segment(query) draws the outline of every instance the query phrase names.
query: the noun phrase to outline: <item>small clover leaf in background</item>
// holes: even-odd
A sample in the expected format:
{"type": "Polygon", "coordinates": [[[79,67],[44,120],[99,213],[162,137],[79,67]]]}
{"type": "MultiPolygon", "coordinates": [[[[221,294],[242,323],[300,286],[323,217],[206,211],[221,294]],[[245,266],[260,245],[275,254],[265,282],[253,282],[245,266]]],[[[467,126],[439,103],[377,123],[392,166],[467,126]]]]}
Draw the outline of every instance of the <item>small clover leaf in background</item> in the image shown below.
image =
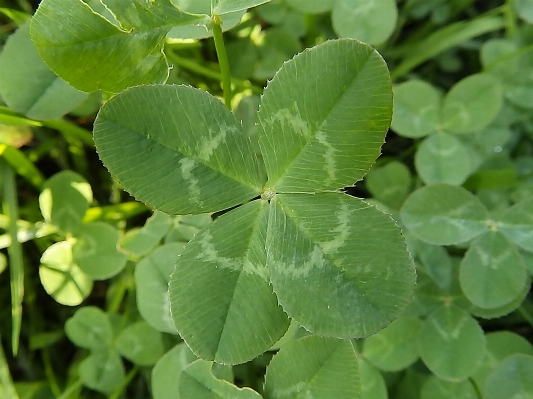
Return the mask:
{"type": "Polygon", "coordinates": [[[78,346],[87,349],[94,350],[105,347],[110,347],[113,339],[114,333],[112,325],[108,315],[98,308],[87,306],[78,310],[65,324],[65,331],[69,339],[78,346]]]}
{"type": "Polygon", "coordinates": [[[486,399],[527,398],[533,396],[533,382],[531,378],[533,371],[533,355],[515,354],[505,360],[497,366],[487,378],[482,389],[483,394],[486,399]]]}
{"type": "Polygon", "coordinates": [[[332,23],[335,31],[339,37],[349,37],[373,45],[381,44],[387,40],[393,33],[397,22],[398,12],[396,1],[392,0],[337,0],[334,4],[332,12],[332,23]],[[374,15],[379,15],[379,18],[373,18],[374,15]]]}
{"type": "Polygon", "coordinates": [[[417,345],[417,340],[420,328],[422,323],[418,318],[405,316],[401,316],[375,335],[366,338],[364,341],[362,355],[369,361],[378,368],[385,371],[398,371],[404,369],[416,361],[419,357],[417,345]]]}
{"type": "Polygon", "coordinates": [[[473,375],[481,363],[485,354],[486,342],[483,332],[477,321],[465,311],[455,306],[443,306],[433,312],[424,322],[421,329],[419,339],[419,347],[421,358],[426,365],[437,377],[451,381],[462,381],[473,375]]]}
{"type": "Polygon", "coordinates": [[[358,355],[351,341],[312,336],[293,341],[285,346],[275,355],[267,368],[264,390],[265,396],[271,399],[282,399],[287,397],[289,391],[292,397],[315,397],[319,398],[332,397],[340,399],[361,398],[361,380],[359,360],[358,355]],[[292,370],[288,374],[286,370],[292,370]]]}
{"type": "Polygon", "coordinates": [[[472,243],[461,263],[460,272],[460,281],[462,290],[467,298],[478,307],[491,309],[503,306],[520,297],[528,280],[526,266],[516,247],[508,241],[507,237],[496,231],[491,231],[483,234],[472,243]]]}
{"type": "Polygon", "coordinates": [[[250,8],[269,2],[271,0],[212,0],[212,11],[214,14],[221,15],[233,12],[240,11],[244,11],[250,8]]]}
{"type": "Polygon", "coordinates": [[[55,75],[42,60],[39,56],[30,38],[29,31],[29,22],[25,22],[14,34],[10,36],[0,55],[0,94],[8,106],[12,109],[35,119],[52,119],[60,117],[73,109],[87,98],[88,94],[75,89],[70,86],[63,80],[55,75]]]}
{"type": "Polygon", "coordinates": [[[165,353],[164,347],[162,339],[162,334],[151,327],[145,321],[140,321],[126,327],[118,336],[115,343],[116,350],[123,356],[134,363],[139,365],[146,366],[155,364],[160,357],[165,353]]]}
{"type": "Polygon", "coordinates": [[[482,386],[490,373],[503,361],[512,355],[517,354],[524,354],[533,356],[533,345],[523,337],[515,333],[508,331],[499,331],[486,334],[487,346],[486,356],[480,366],[472,377],[478,386],[482,386]]]}
{"type": "Polygon", "coordinates": [[[399,209],[410,192],[413,181],[409,168],[402,163],[397,161],[392,161],[383,166],[372,168],[365,178],[366,187],[372,195],[372,197],[395,209],[399,209]]]}
{"type": "Polygon", "coordinates": [[[152,392],[155,399],[174,399],[179,398],[179,380],[181,373],[189,364],[198,359],[190,350],[185,343],[180,343],[162,356],[155,365],[152,370],[152,392]]]}
{"type": "Polygon", "coordinates": [[[155,2],[138,2],[107,0],[103,2],[116,21],[114,23],[97,13],[86,3],[81,0],[45,0],[40,5],[32,21],[30,32],[39,54],[52,70],[77,89],[89,92],[99,89],[115,93],[133,85],[165,82],[169,73],[168,64],[161,50],[167,33],[173,26],[204,23],[207,16],[187,13],[178,8],[169,0],[159,0],[155,2]],[[70,68],[74,61],[78,68],[70,68]],[[54,23],[61,19],[62,24],[54,23]]]}
{"type": "Polygon", "coordinates": [[[56,226],[65,233],[72,233],[78,228],[92,200],[92,191],[90,186],[84,178],[78,174],[71,171],[63,171],[56,174],[47,180],[39,197],[39,204],[45,221],[56,226]]]}
{"type": "MultiPolygon", "coordinates": [[[[415,154],[415,165],[421,179],[427,184],[442,183],[460,185],[480,166],[476,152],[468,145],[469,135],[483,131],[496,117],[502,106],[502,87],[498,80],[489,74],[477,74],[465,78],[452,87],[443,98],[439,91],[426,82],[414,80],[395,86],[394,113],[392,127],[399,135],[414,138],[429,136],[422,143],[415,154]]],[[[486,140],[479,138],[481,143],[486,140]]]]}
{"type": "Polygon", "coordinates": [[[174,326],[170,312],[170,303],[168,291],[168,286],[172,272],[183,248],[182,244],[176,242],[163,245],[157,248],[149,255],[141,260],[137,265],[135,269],[135,280],[137,292],[137,304],[140,314],[147,323],[158,331],[176,334],[176,329],[174,326]]]}
{"type": "Polygon", "coordinates": [[[308,0],[286,0],[285,2],[291,7],[303,13],[313,14],[317,14],[329,11],[333,8],[335,4],[335,0],[310,1],[308,0]]]}
{"type": "Polygon", "coordinates": [[[168,215],[162,212],[155,212],[146,222],[143,228],[131,229],[121,237],[119,245],[122,251],[126,253],[131,257],[138,259],[146,255],[154,249],[168,232],[173,223],[172,218],[168,215]]]}
{"type": "Polygon", "coordinates": [[[100,222],[85,223],[77,230],[74,236],[72,249],[73,255],[73,261],[90,277],[95,280],[102,280],[110,278],[119,273],[126,265],[126,255],[118,251],[119,231],[108,223],[100,222]]]}
{"type": "Polygon", "coordinates": [[[426,380],[420,392],[420,399],[479,399],[475,388],[471,382],[467,380],[456,382],[444,380],[433,375],[426,380]]]}
{"type": "Polygon", "coordinates": [[[95,390],[109,395],[119,387],[125,379],[125,369],[119,354],[114,350],[110,348],[99,348],[94,351],[85,359],[79,364],[79,372],[80,378],[84,385],[95,390]]]}
{"type": "Polygon", "coordinates": [[[408,197],[401,210],[401,217],[404,224],[413,235],[421,240],[434,245],[452,245],[466,242],[488,230],[487,222],[489,218],[488,211],[478,198],[464,188],[442,184],[421,187],[408,197]]]}

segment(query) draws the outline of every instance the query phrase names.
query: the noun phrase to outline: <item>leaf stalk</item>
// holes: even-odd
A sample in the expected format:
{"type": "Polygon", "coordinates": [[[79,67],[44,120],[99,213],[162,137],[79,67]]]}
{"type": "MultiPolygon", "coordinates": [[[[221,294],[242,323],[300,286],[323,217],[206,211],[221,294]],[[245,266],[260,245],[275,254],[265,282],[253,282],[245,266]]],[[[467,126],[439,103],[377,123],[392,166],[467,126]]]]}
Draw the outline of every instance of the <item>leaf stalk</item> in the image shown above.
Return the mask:
{"type": "Polygon", "coordinates": [[[225,105],[231,110],[232,91],[231,88],[231,78],[228,58],[223,39],[222,24],[222,20],[218,14],[212,14],[212,25],[214,41],[221,72],[222,74],[222,82],[224,101],[225,105]]]}

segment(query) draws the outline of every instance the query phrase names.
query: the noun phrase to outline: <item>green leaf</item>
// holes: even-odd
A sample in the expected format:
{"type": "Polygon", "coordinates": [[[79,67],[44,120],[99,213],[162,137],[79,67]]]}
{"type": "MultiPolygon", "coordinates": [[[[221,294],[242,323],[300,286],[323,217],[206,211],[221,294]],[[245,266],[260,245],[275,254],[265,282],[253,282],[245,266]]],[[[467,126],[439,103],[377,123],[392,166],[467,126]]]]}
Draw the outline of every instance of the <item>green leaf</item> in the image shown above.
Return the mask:
{"type": "Polygon", "coordinates": [[[335,31],[339,37],[348,37],[359,40],[363,42],[375,45],[383,43],[391,36],[395,29],[398,17],[398,10],[395,0],[337,0],[333,8],[332,15],[332,23],[335,31]]]}
{"type": "Polygon", "coordinates": [[[270,348],[287,330],[289,322],[270,286],[268,271],[265,264],[265,241],[268,217],[268,202],[260,200],[246,204],[218,218],[191,240],[182,254],[172,275],[169,287],[172,316],[175,324],[181,336],[196,355],[205,359],[228,364],[238,364],[252,359],[270,348]]]}
{"type": "Polygon", "coordinates": [[[51,119],[58,118],[70,111],[82,102],[88,95],[73,88],[64,81],[56,76],[40,58],[29,36],[29,22],[23,25],[13,34],[8,39],[0,55],[0,94],[7,105],[14,110],[22,113],[33,119],[51,119]]]}
{"type": "Polygon", "coordinates": [[[396,161],[392,161],[381,167],[372,169],[365,178],[366,186],[374,198],[393,208],[398,209],[401,205],[410,191],[412,183],[412,178],[409,169],[405,164],[396,161]]]}
{"type": "Polygon", "coordinates": [[[509,239],[517,245],[527,251],[533,252],[533,198],[530,198],[523,200],[511,207],[498,218],[497,225],[497,229],[505,235],[509,239]]]}
{"type": "Polygon", "coordinates": [[[123,356],[134,363],[141,366],[149,366],[155,364],[160,357],[165,353],[161,333],[151,327],[143,321],[139,321],[126,327],[119,335],[116,340],[115,345],[118,352],[123,356]]]}
{"type": "Polygon", "coordinates": [[[483,397],[487,399],[496,399],[521,398],[528,399],[533,397],[533,381],[531,377],[533,374],[533,356],[518,354],[508,358],[499,365],[488,377],[483,387],[483,397]]]}
{"type": "Polygon", "coordinates": [[[492,231],[484,234],[473,242],[462,261],[460,269],[460,283],[465,296],[474,304],[482,308],[496,308],[508,304],[520,296],[528,279],[528,274],[523,260],[515,246],[499,232],[492,231]]]}
{"type": "Polygon", "coordinates": [[[317,14],[323,13],[331,10],[335,4],[335,0],[322,0],[318,1],[300,0],[286,0],[285,2],[291,7],[302,13],[317,14]]]}
{"type": "Polygon", "coordinates": [[[464,308],[468,311],[474,316],[480,318],[486,319],[490,319],[501,318],[501,317],[509,314],[519,308],[522,303],[530,291],[531,279],[528,279],[525,285],[523,290],[518,297],[517,297],[511,302],[507,304],[500,307],[489,309],[482,308],[478,307],[471,303],[466,304],[464,308]]]}
{"type": "Polygon", "coordinates": [[[179,243],[169,243],[156,248],[151,254],[138,263],[135,269],[135,281],[137,305],[140,314],[147,323],[158,331],[169,333],[176,334],[176,329],[174,326],[170,312],[170,303],[168,289],[170,278],[180,254],[183,250],[183,246],[179,243]]]}
{"type": "Polygon", "coordinates": [[[115,351],[109,348],[103,349],[103,348],[93,352],[84,360],[79,364],[79,372],[80,378],[84,385],[95,390],[109,395],[123,384],[125,376],[125,369],[120,357],[115,351]]]}
{"type": "Polygon", "coordinates": [[[482,361],[485,354],[486,341],[483,331],[475,319],[463,310],[454,305],[441,307],[431,314],[423,323],[419,338],[419,347],[421,358],[429,369],[438,377],[445,380],[458,382],[464,380],[473,374],[482,361]]]}
{"type": "Polygon", "coordinates": [[[125,266],[127,261],[126,256],[117,249],[119,234],[118,230],[106,223],[100,222],[85,223],[75,232],[74,241],[72,246],[73,260],[88,276],[95,280],[102,280],[110,278],[120,272],[125,266]]]}
{"type": "Polygon", "coordinates": [[[152,370],[151,376],[152,392],[154,399],[179,399],[179,383],[181,372],[191,363],[198,359],[189,349],[185,343],[180,343],[173,348],[160,358],[155,365],[152,370]]]}
{"type": "Polygon", "coordinates": [[[405,316],[401,316],[380,332],[365,339],[363,346],[363,356],[371,362],[375,366],[384,371],[398,371],[407,367],[416,361],[419,357],[417,345],[418,334],[422,323],[418,318],[405,316]]]}
{"type": "Polygon", "coordinates": [[[285,346],[274,356],[267,369],[264,389],[265,397],[271,399],[322,398],[355,399],[361,398],[360,366],[355,349],[350,341],[312,336],[291,342],[285,346]]]}
{"type": "Polygon", "coordinates": [[[474,387],[470,381],[466,381],[455,382],[443,380],[435,376],[430,376],[423,385],[421,392],[421,399],[477,399],[479,398],[474,387]]]}
{"type": "Polygon", "coordinates": [[[214,0],[215,5],[212,11],[214,14],[221,15],[233,12],[245,10],[249,8],[255,7],[261,4],[269,2],[271,0],[214,0]]]}
{"type": "Polygon", "coordinates": [[[489,217],[488,211],[478,198],[463,188],[442,184],[422,187],[410,195],[401,210],[401,217],[403,222],[413,235],[425,242],[437,245],[451,245],[466,242],[488,230],[487,221],[489,217]]]}
{"type": "Polygon", "coordinates": [[[457,83],[444,98],[442,113],[442,121],[444,128],[450,131],[458,133],[465,133],[479,130],[486,126],[495,119],[502,105],[503,97],[502,87],[497,79],[488,74],[471,75],[457,83]]]}
{"type": "Polygon", "coordinates": [[[92,200],[92,191],[88,182],[80,175],[71,171],[63,171],[54,175],[44,184],[43,189],[39,197],[39,205],[44,218],[47,222],[55,225],[60,228],[63,232],[72,232],[76,230],[80,224],[92,200]]]}
{"type": "Polygon", "coordinates": [[[514,354],[523,353],[521,354],[533,355],[533,346],[527,339],[515,333],[508,331],[499,331],[486,334],[487,345],[487,349],[485,357],[479,368],[478,368],[473,376],[474,381],[480,386],[482,386],[488,375],[505,359],[514,354]]]}
{"type": "Polygon", "coordinates": [[[348,186],[361,179],[380,153],[380,149],[391,119],[392,93],[387,68],[382,58],[371,48],[355,40],[342,39],[328,42],[303,52],[284,65],[265,89],[259,113],[259,141],[269,180],[267,184],[278,192],[312,192],[337,189],[341,187],[348,186]]]}
{"type": "Polygon", "coordinates": [[[65,332],[69,339],[75,344],[80,347],[93,350],[110,347],[113,339],[113,328],[109,316],[99,308],[91,306],[79,308],[74,315],[65,322],[65,332]]]}
{"type": "Polygon", "coordinates": [[[386,326],[399,315],[410,302],[415,280],[415,271],[399,229],[391,218],[359,199],[340,193],[321,193],[312,195],[302,194],[279,194],[272,199],[267,240],[267,261],[273,286],[280,302],[286,312],[308,330],[321,335],[348,338],[362,337],[375,333],[386,326]],[[387,251],[382,250],[382,245],[387,245],[387,251]]]}
{"type": "Polygon", "coordinates": [[[473,171],[473,166],[469,160],[471,156],[468,148],[457,138],[450,134],[441,132],[441,133],[434,134],[424,140],[418,149],[415,158],[415,166],[420,177],[427,185],[441,183],[453,185],[460,185],[464,183],[468,177],[473,171]]]}
{"type": "Polygon", "coordinates": [[[533,1],[531,0],[516,0],[514,3],[517,12],[520,18],[521,18],[525,21],[531,24],[533,23],[533,1]]]}
{"type": "Polygon", "coordinates": [[[131,88],[115,96],[102,107],[95,122],[94,137],[97,149],[103,162],[124,188],[138,199],[157,209],[172,214],[194,214],[221,210],[237,205],[258,195],[263,184],[260,177],[257,161],[245,133],[233,114],[218,100],[207,93],[191,87],[154,85],[131,88]]]}
{"type": "Polygon", "coordinates": [[[394,110],[392,122],[392,129],[401,136],[415,138],[422,137],[440,130],[440,111],[442,98],[442,94],[430,84],[416,79],[394,86],[394,110]]]}
{"type": "Polygon", "coordinates": [[[129,230],[120,240],[119,244],[122,250],[124,251],[134,258],[140,258],[146,255],[156,247],[172,226],[173,222],[171,217],[164,213],[156,211],[146,222],[143,228],[129,230]]]}
{"type": "Polygon", "coordinates": [[[32,21],[30,34],[39,54],[53,71],[77,89],[88,92],[100,89],[104,91],[116,93],[134,85],[165,82],[168,77],[169,71],[162,49],[166,34],[173,26],[205,23],[206,16],[189,14],[174,6],[171,0],[145,1],[137,1],[103,0],[106,6],[114,17],[116,24],[97,13],[86,3],[81,0],[43,0],[40,5],[32,21]]]}
{"type": "Polygon", "coordinates": [[[364,358],[360,357],[359,362],[361,378],[360,377],[361,389],[361,399],[388,399],[387,385],[380,371],[375,368],[367,361],[364,358]]]}
{"type": "Polygon", "coordinates": [[[63,241],[54,244],[47,248],[43,254],[40,261],[39,274],[41,282],[45,291],[59,303],[68,306],[74,306],[79,305],[90,293],[94,282],[73,262],[71,245],[67,242],[63,241]]]}
{"type": "Polygon", "coordinates": [[[199,359],[192,363],[183,370],[180,377],[179,386],[179,399],[209,399],[213,398],[222,399],[261,399],[261,395],[249,388],[239,388],[225,380],[218,379],[211,373],[212,363],[199,359]]]}

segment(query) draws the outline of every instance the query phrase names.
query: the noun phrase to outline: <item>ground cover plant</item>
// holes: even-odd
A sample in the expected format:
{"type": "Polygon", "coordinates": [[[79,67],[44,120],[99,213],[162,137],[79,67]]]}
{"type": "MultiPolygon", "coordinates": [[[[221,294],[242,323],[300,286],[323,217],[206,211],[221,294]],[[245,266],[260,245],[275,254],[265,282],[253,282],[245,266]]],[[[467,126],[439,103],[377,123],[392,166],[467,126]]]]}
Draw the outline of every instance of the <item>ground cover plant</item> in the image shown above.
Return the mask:
{"type": "Polygon", "coordinates": [[[482,399],[533,398],[532,302],[529,296],[533,266],[533,1],[417,0],[44,0],[37,2],[0,0],[0,129],[1,213],[0,258],[0,396],[4,398],[358,398],[482,399]]]}

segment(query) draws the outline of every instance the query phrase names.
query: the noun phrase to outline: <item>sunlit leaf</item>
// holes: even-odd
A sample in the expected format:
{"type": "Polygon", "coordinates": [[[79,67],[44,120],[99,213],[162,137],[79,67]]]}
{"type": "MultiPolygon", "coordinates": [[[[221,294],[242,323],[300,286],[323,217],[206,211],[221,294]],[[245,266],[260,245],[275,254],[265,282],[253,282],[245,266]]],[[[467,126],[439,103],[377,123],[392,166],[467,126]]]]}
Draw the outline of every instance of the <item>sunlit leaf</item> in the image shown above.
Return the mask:
{"type": "Polygon", "coordinates": [[[41,264],[39,268],[39,276],[44,289],[51,296],[58,302],[64,305],[71,306],[79,305],[89,294],[92,290],[93,282],[73,261],[72,256],[72,249],[68,242],[63,241],[54,244],[47,248],[41,258],[41,264]]]}
{"type": "Polygon", "coordinates": [[[90,186],[82,176],[72,171],[62,171],[51,177],[45,184],[39,199],[40,208],[45,220],[50,223],[55,225],[65,232],[72,232],[76,230],[80,224],[92,200],[92,191],[90,186]]]}

